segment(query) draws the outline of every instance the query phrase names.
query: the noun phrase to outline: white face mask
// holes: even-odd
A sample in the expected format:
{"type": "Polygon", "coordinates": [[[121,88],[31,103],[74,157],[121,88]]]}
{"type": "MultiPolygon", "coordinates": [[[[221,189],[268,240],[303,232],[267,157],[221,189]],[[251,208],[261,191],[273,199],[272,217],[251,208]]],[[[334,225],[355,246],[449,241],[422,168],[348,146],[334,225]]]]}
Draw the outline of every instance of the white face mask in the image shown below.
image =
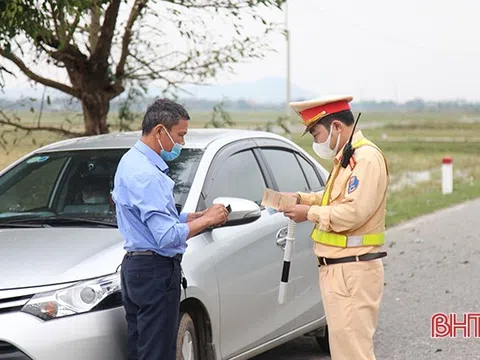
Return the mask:
{"type": "Polygon", "coordinates": [[[314,151],[320,158],[327,159],[332,159],[337,155],[340,139],[340,132],[338,135],[336,144],[334,149],[330,149],[330,144],[333,127],[333,125],[332,125],[328,136],[325,142],[321,143],[313,142],[312,146],[314,151]]]}

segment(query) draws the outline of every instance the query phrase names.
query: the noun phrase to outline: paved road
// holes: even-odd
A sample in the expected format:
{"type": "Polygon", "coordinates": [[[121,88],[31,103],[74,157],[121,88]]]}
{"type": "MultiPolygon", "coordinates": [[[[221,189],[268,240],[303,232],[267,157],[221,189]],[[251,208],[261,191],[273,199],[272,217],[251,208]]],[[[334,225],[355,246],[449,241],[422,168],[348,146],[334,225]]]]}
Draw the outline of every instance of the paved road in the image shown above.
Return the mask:
{"type": "MultiPolygon", "coordinates": [[[[423,217],[391,230],[387,234],[389,255],[385,262],[385,280],[386,284],[379,325],[375,338],[376,356],[378,360],[469,360],[480,359],[480,338],[431,339],[430,328],[431,315],[437,312],[463,314],[469,312],[480,312],[480,199],[471,202],[423,217]]],[[[329,356],[319,355],[319,349],[312,338],[300,338],[254,358],[254,360],[328,360],[329,356]]]]}

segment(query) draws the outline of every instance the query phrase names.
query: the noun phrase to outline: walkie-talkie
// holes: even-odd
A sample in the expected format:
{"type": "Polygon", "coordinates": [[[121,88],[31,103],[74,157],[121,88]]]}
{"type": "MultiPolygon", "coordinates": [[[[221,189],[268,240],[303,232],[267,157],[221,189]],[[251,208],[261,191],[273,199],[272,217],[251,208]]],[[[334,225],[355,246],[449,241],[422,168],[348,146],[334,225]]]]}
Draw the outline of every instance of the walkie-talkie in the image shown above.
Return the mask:
{"type": "Polygon", "coordinates": [[[361,113],[359,113],[355,122],[354,127],[348,142],[347,143],[344,148],[341,162],[341,166],[344,168],[348,167],[349,162],[355,151],[355,150],[352,145],[352,141],[355,130],[358,122],[361,115],[361,113]]]}

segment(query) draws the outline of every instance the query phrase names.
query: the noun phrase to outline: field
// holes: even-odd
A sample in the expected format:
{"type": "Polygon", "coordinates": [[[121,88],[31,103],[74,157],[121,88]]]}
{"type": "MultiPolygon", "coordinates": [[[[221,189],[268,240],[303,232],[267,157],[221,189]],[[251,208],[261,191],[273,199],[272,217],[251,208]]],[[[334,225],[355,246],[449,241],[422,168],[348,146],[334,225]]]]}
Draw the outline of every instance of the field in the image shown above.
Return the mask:
{"type": "MultiPolygon", "coordinates": [[[[391,173],[391,183],[388,194],[387,227],[391,226],[414,217],[457,203],[480,196],[480,120],[480,114],[444,112],[440,113],[372,113],[362,113],[359,127],[366,135],[384,150],[389,162],[391,173]],[[449,195],[441,195],[441,161],[444,156],[452,156],[454,166],[454,193],[449,195]]],[[[6,153],[3,149],[0,158],[0,170],[21,156],[38,147],[61,139],[61,136],[43,132],[37,132],[25,137],[13,144],[12,134],[5,135],[9,143],[6,153]]],[[[239,112],[230,114],[237,127],[254,129],[276,119],[283,114],[269,112],[239,112]]],[[[68,128],[81,129],[82,119],[79,114],[65,113],[43,113],[41,123],[45,125],[58,125],[62,123],[68,128]],[[68,118],[68,122],[63,121],[68,118]]],[[[313,155],[310,134],[300,138],[301,124],[293,117],[297,124],[291,127],[293,140],[313,155]]],[[[193,112],[191,127],[202,127],[210,120],[211,114],[207,112],[193,112]]],[[[26,124],[35,123],[37,114],[21,113],[22,122],[26,124]]],[[[118,121],[114,113],[109,120],[112,125],[111,131],[118,129],[118,121]]],[[[136,130],[140,125],[140,118],[130,126],[136,130]]],[[[332,164],[321,160],[322,164],[329,170],[332,164]]],[[[18,132],[14,138],[20,138],[18,132]]]]}

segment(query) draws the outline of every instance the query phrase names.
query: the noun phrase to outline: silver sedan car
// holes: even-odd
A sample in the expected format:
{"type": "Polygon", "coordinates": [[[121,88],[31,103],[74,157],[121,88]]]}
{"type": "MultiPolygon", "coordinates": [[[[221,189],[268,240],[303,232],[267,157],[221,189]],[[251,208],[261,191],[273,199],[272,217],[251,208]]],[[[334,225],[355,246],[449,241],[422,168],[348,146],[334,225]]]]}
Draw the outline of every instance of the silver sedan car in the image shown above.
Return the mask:
{"type": "MultiPolygon", "coordinates": [[[[315,336],[322,349],[328,351],[328,333],[318,283],[318,268],[309,237],[313,225],[308,222],[296,225],[296,238],[285,302],[281,306],[277,300],[282,270],[288,220],[283,214],[260,205],[263,192],[266,187],[280,191],[318,191],[324,187],[327,172],[307,153],[291,141],[281,136],[266,132],[217,129],[191,129],[186,138],[187,144],[178,159],[170,164],[170,175],[176,184],[174,191],[178,211],[189,212],[200,211],[218,202],[231,206],[232,211],[225,226],[206,231],[190,239],[182,264],[184,276],[178,337],[178,360],[248,359],[299,336],[315,336]]],[[[120,158],[141,137],[138,131],[67,140],[48,145],[25,156],[0,173],[0,360],[126,359],[126,320],[121,302],[119,268],[124,254],[122,238],[116,226],[114,206],[111,195],[114,174],[120,158]]]]}

